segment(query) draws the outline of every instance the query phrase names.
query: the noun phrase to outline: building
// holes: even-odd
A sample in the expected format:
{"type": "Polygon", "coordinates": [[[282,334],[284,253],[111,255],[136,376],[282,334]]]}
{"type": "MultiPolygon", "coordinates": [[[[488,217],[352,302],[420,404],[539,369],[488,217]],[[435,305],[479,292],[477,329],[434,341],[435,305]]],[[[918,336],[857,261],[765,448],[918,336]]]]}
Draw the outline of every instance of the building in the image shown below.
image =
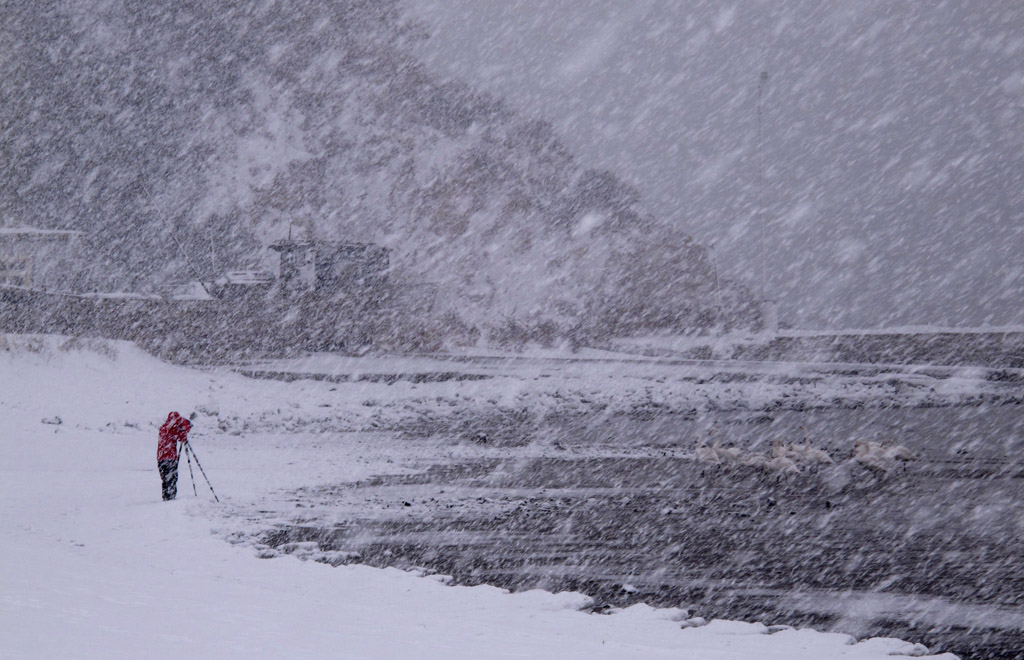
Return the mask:
{"type": "Polygon", "coordinates": [[[388,284],[389,255],[387,249],[373,244],[318,241],[293,241],[288,240],[275,242],[268,247],[279,254],[278,282],[282,296],[310,293],[332,295],[340,293],[353,293],[382,289],[388,284]]]}
{"type": "Polygon", "coordinates": [[[80,232],[64,230],[51,230],[28,227],[12,228],[2,227],[0,231],[0,286],[54,291],[67,290],[75,274],[74,257],[80,232]]]}
{"type": "Polygon", "coordinates": [[[272,290],[275,280],[273,274],[262,270],[235,270],[227,272],[212,283],[208,288],[214,297],[224,300],[247,301],[259,301],[266,298],[267,294],[272,290]]]}

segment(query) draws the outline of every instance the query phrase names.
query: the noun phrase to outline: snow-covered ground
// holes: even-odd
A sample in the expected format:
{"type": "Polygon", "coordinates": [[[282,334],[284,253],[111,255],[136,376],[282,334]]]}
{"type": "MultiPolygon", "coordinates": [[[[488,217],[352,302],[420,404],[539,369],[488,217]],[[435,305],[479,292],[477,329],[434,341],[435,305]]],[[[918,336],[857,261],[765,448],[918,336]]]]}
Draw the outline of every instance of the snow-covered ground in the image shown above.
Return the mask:
{"type": "MultiPolygon", "coordinates": [[[[450,587],[442,577],[355,565],[333,567],[288,556],[265,560],[250,545],[226,543],[224,536],[246,525],[245,513],[268,492],[366,477],[397,469],[389,454],[403,451],[397,435],[359,436],[348,442],[335,437],[343,431],[368,430],[385,421],[433,414],[481,399],[495,405],[541,403],[561,390],[540,373],[534,383],[511,377],[432,383],[261,381],[225,371],[203,371],[164,364],[126,343],[0,336],[0,510],[3,519],[0,658],[78,658],[544,658],[863,659],[928,653],[922,646],[894,639],[856,640],[841,634],[767,627],[760,623],[691,620],[687,612],[638,605],[606,616],[579,611],[590,602],[586,594],[510,593],[490,587],[450,587]],[[170,410],[201,411],[194,445],[222,501],[214,503],[207,489],[194,498],[184,463],[177,502],[161,502],[155,463],[156,428],[170,410]],[[316,453],[318,438],[331,438],[330,449],[316,453]]],[[[581,396],[647,396],[611,369],[583,379],[591,388],[581,396]]],[[[743,383],[710,383],[731,401],[760,392],[766,401],[773,397],[762,382],[743,393],[743,383]]],[[[945,379],[946,387],[971,394],[978,386],[945,379]]],[[[669,383],[669,397],[687,397],[683,386],[669,383]]],[[[197,470],[198,488],[207,488],[197,470]]]]}

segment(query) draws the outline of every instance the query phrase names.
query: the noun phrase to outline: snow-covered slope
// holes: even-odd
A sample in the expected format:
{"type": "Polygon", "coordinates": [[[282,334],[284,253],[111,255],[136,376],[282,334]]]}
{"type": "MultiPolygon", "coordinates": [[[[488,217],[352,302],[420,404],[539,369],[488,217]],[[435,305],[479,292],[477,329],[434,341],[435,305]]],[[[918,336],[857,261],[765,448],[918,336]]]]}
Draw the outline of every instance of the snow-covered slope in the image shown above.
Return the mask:
{"type": "MultiPolygon", "coordinates": [[[[853,640],[843,635],[802,630],[770,630],[761,624],[718,621],[694,627],[685,612],[637,606],[606,617],[577,611],[589,601],[582,594],[508,593],[491,587],[447,587],[442,580],[356,565],[333,567],[288,557],[261,561],[249,546],[228,544],[212,533],[236,498],[248,498],[288,481],[316,480],[319,474],[289,465],[287,446],[253,437],[203,430],[199,452],[221,495],[222,505],[202,496],[161,503],[155,466],[155,428],[170,409],[188,410],[215,401],[236,412],[276,399],[282,408],[298,404],[314,389],[363,391],[367,384],[253,382],[233,374],[212,375],[161,363],[127,344],[0,336],[0,515],[5,524],[0,541],[0,656],[7,659],[66,658],[407,658],[677,658],[881,659],[896,654],[924,654],[921,646],[890,639],[853,640]]],[[[377,473],[380,464],[344,462],[326,451],[321,465],[343,465],[351,472],[377,473]]],[[[330,449],[344,458],[345,446],[330,449]]]]}
{"type": "Polygon", "coordinates": [[[748,327],[754,320],[748,292],[723,280],[712,310],[713,272],[707,251],[684,234],[675,219],[651,217],[635,188],[617,174],[588,167],[568,150],[550,124],[514,113],[503,100],[429,73],[413,54],[413,44],[426,35],[405,20],[399,0],[328,3],[296,0],[250,7],[226,3],[203,14],[186,7],[84,3],[43,12],[30,3],[10,13],[0,75],[13,90],[0,114],[12,136],[7,186],[0,187],[0,204],[11,217],[35,218],[83,232],[86,257],[69,269],[71,290],[139,289],[197,277],[209,281],[237,268],[271,267],[277,262],[265,245],[288,236],[373,243],[389,248],[392,276],[401,291],[438,288],[436,333],[473,336],[482,333],[589,336],[600,331],[692,327],[727,321],[748,327]],[[55,33],[68,36],[54,51],[42,47],[55,33]],[[173,242],[165,233],[170,220],[175,226],[173,242]],[[76,136],[70,143],[52,136],[76,136]]]}

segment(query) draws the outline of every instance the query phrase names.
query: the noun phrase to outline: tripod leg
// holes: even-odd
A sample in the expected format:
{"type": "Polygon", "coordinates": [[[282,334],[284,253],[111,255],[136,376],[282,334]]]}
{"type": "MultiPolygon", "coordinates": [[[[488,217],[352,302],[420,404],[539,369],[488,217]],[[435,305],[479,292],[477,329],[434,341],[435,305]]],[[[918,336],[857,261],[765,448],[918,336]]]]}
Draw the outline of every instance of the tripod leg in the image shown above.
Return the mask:
{"type": "Polygon", "coordinates": [[[183,444],[182,450],[186,457],[188,463],[190,474],[190,481],[193,486],[194,496],[197,496],[197,492],[195,484],[194,475],[192,468],[190,454],[189,449],[187,444],[183,444]]]}
{"type": "Polygon", "coordinates": [[[198,458],[190,448],[190,454],[196,458],[196,464],[199,468],[211,491],[214,497],[215,501],[219,502],[219,498],[217,496],[212,484],[206,475],[204,470],[198,458]]]}

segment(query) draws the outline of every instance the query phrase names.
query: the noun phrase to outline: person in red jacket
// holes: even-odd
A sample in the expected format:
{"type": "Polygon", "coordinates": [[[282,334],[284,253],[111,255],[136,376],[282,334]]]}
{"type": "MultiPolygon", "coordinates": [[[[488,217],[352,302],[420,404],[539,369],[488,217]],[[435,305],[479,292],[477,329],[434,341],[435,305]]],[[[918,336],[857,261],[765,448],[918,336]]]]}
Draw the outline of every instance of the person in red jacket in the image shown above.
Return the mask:
{"type": "Polygon", "coordinates": [[[191,422],[176,412],[171,412],[159,430],[159,436],[157,452],[157,463],[162,482],[162,494],[165,501],[175,499],[177,486],[178,460],[179,456],[178,449],[179,443],[186,443],[188,434],[191,429],[191,422]]]}

